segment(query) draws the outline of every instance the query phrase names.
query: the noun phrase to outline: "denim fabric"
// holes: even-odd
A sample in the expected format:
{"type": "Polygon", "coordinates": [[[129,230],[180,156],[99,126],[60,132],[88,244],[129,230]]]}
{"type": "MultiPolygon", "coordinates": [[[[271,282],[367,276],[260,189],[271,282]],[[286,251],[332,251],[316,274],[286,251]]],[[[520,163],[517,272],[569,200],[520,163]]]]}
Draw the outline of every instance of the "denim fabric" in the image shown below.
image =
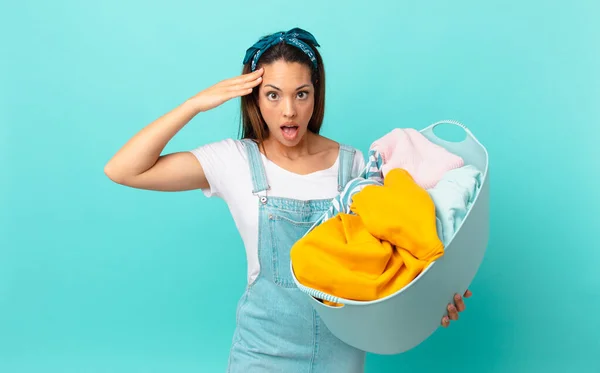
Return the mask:
{"type": "MultiPolygon", "coordinates": [[[[254,142],[245,139],[253,180],[253,192],[257,197],[259,220],[259,246],[258,250],[260,269],[258,277],[249,285],[238,303],[237,314],[237,325],[234,335],[230,354],[228,372],[233,373],[283,372],[288,373],[364,373],[365,352],[349,346],[331,334],[309,302],[308,296],[296,287],[290,271],[290,248],[331,206],[331,199],[305,201],[268,196],[269,188],[258,148],[254,142]]],[[[342,190],[345,184],[357,175],[351,175],[355,150],[347,146],[341,146],[338,179],[338,190],[342,190]]]]}

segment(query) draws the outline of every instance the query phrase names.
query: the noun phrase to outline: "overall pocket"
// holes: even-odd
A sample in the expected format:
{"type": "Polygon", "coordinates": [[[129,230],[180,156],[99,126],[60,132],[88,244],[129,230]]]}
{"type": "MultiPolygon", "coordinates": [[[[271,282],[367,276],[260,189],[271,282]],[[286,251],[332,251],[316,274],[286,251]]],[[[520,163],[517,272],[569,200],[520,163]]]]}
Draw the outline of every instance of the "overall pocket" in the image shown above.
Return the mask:
{"type": "Polygon", "coordinates": [[[292,247],[298,240],[304,236],[317,219],[316,218],[312,221],[298,221],[289,216],[284,213],[283,214],[271,213],[269,216],[269,225],[271,230],[272,242],[272,268],[273,280],[277,285],[288,288],[291,288],[296,286],[291,274],[290,265],[290,252],[292,247]]]}

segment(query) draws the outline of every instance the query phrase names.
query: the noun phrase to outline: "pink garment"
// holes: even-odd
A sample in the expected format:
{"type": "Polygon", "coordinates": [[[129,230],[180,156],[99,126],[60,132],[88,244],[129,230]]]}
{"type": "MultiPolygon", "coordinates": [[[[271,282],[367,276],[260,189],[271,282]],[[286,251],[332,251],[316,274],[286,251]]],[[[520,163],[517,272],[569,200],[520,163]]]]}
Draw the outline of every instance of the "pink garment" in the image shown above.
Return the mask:
{"type": "Polygon", "coordinates": [[[442,178],[445,173],[450,170],[464,166],[463,159],[440,146],[431,142],[417,130],[410,128],[396,128],[381,138],[372,143],[371,150],[375,150],[381,155],[383,163],[381,168],[384,178],[390,170],[397,168],[402,168],[409,172],[417,184],[423,188],[428,189],[434,187],[442,178]]]}

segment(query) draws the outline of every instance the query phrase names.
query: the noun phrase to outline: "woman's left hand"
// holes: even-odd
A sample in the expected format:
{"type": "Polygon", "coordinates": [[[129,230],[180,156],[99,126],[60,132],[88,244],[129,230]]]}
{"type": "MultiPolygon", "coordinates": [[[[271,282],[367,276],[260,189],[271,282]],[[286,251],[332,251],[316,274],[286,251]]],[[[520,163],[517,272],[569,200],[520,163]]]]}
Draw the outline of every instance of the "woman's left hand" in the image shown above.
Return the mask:
{"type": "MultiPolygon", "coordinates": [[[[441,325],[445,328],[450,325],[450,320],[458,320],[459,316],[458,313],[464,311],[466,307],[463,298],[459,294],[455,294],[454,299],[454,305],[450,303],[447,308],[448,314],[442,318],[441,325]]],[[[472,292],[468,288],[464,294],[464,298],[468,298],[472,296],[472,292]]]]}

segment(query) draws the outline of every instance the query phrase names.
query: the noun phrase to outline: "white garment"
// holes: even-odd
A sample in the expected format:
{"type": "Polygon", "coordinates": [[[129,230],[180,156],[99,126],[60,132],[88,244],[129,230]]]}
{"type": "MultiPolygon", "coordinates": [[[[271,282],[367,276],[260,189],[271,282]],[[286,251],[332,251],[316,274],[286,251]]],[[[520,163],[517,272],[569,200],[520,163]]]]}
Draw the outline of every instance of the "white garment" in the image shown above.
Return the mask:
{"type": "MultiPolygon", "coordinates": [[[[253,187],[248,158],[244,144],[240,140],[227,139],[198,147],[190,151],[199,161],[203,168],[210,187],[202,190],[207,197],[216,196],[222,198],[227,204],[234,221],[244,243],[247,257],[248,273],[248,283],[251,284],[256,278],[260,270],[258,258],[258,197],[252,193],[253,187]]],[[[285,170],[269,160],[261,153],[267,179],[271,189],[267,192],[269,196],[304,200],[334,198],[338,193],[338,175],[339,157],[330,168],[305,175],[301,175],[285,170]]],[[[357,149],[354,160],[352,174],[357,176],[365,166],[365,162],[362,152],[357,149]]]]}

